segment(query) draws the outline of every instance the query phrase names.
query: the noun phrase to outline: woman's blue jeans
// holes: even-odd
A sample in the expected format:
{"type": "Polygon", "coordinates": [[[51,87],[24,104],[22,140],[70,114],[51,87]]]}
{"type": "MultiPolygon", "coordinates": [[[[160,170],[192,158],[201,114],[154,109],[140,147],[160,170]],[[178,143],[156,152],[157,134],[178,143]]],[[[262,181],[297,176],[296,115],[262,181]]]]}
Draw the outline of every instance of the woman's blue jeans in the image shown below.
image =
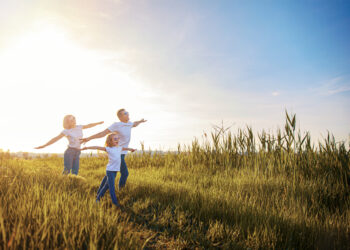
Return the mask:
{"type": "Polygon", "coordinates": [[[79,159],[81,152],[79,149],[68,147],[64,153],[64,167],[63,174],[69,174],[70,172],[73,174],[77,175],[79,170],[79,159]]]}
{"type": "Polygon", "coordinates": [[[119,206],[119,205],[115,192],[115,180],[117,173],[116,171],[106,171],[106,175],[103,179],[100,186],[97,196],[96,201],[100,201],[100,198],[102,198],[107,190],[109,189],[110,194],[113,204],[117,205],[115,206],[119,206]]]}

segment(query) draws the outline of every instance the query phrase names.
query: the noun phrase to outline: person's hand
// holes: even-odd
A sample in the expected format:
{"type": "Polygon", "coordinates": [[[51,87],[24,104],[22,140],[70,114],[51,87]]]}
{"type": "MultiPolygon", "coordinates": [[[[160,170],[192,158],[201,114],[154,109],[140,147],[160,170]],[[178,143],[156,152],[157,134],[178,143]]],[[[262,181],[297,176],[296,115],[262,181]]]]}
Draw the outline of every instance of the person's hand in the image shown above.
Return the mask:
{"type": "Polygon", "coordinates": [[[83,138],[78,140],[81,142],[79,143],[84,144],[86,143],[90,140],[87,138],[83,138]]]}
{"type": "Polygon", "coordinates": [[[35,147],[35,149],[41,149],[45,147],[46,146],[38,146],[40,147],[35,147]]]}
{"type": "Polygon", "coordinates": [[[87,150],[87,149],[88,148],[84,147],[80,149],[80,151],[87,150]]]}
{"type": "Polygon", "coordinates": [[[138,149],[132,149],[129,151],[134,152],[138,149]]]}
{"type": "Polygon", "coordinates": [[[146,122],[148,121],[143,118],[139,121],[141,123],[146,122]]]}
{"type": "Polygon", "coordinates": [[[105,122],[103,121],[99,122],[98,121],[98,125],[103,124],[105,122]]]}

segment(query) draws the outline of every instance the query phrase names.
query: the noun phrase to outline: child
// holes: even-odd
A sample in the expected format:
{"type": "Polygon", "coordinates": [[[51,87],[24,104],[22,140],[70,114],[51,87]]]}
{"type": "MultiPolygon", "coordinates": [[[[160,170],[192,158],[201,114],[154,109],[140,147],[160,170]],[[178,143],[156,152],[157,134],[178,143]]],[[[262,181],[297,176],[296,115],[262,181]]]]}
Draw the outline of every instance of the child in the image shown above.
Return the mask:
{"type": "Polygon", "coordinates": [[[109,187],[110,195],[113,203],[120,209],[120,205],[118,202],[115,192],[115,179],[117,174],[120,170],[121,160],[121,155],[122,151],[129,151],[134,152],[136,149],[129,148],[118,146],[120,137],[116,134],[108,134],[105,145],[106,147],[91,146],[82,148],[81,150],[92,149],[102,150],[107,152],[108,154],[109,161],[106,168],[106,174],[107,178],[104,178],[101,183],[97,195],[96,202],[99,202],[104,195],[109,187]]]}
{"type": "Polygon", "coordinates": [[[66,136],[69,142],[68,147],[64,153],[64,167],[63,174],[68,174],[71,172],[76,175],[78,174],[79,168],[80,146],[80,140],[83,136],[82,129],[90,128],[103,123],[103,122],[92,123],[87,125],[76,125],[76,118],[72,115],[67,115],[64,117],[63,124],[64,130],[57,136],[53,138],[45,144],[41,146],[34,148],[36,149],[40,149],[52,144],[56,142],[62,138],[62,137],[66,136]]]}
{"type": "MultiPolygon", "coordinates": [[[[102,132],[98,133],[87,138],[81,139],[81,143],[85,143],[91,140],[103,137],[112,132],[117,132],[120,138],[119,145],[123,147],[128,147],[130,142],[131,134],[131,129],[138,126],[138,125],[147,121],[143,119],[134,122],[130,122],[129,115],[129,111],[128,113],[125,109],[121,109],[117,111],[117,116],[121,122],[116,122],[102,132]]],[[[125,187],[127,179],[129,174],[125,159],[127,151],[121,151],[121,165],[120,170],[121,176],[119,182],[119,189],[125,187]]],[[[105,175],[105,179],[107,178],[105,175]]]]}

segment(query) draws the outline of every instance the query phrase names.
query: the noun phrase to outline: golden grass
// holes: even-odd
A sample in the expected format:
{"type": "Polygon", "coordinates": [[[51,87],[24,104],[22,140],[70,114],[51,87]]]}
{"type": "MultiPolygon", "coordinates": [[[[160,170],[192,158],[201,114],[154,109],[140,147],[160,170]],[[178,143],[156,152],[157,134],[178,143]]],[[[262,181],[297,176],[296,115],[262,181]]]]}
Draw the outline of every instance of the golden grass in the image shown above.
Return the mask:
{"type": "Polygon", "coordinates": [[[216,130],[202,144],[195,140],[191,146],[179,148],[178,152],[129,154],[127,158],[130,173],[126,189],[117,192],[117,197],[126,208],[122,213],[114,207],[108,194],[96,205],[95,198],[99,184],[104,175],[107,161],[106,157],[91,157],[81,158],[80,176],[61,176],[63,159],[58,157],[48,157],[41,159],[16,159],[3,152],[0,157],[0,248],[7,249],[28,248],[51,249],[132,249],[149,248],[252,249],[348,249],[350,245],[349,152],[343,143],[336,143],[330,135],[323,144],[313,147],[307,133],[304,137],[295,132],[295,117],[287,117],[285,132],[278,131],[276,135],[259,134],[257,142],[249,128],[234,134],[228,131],[216,130]]]}

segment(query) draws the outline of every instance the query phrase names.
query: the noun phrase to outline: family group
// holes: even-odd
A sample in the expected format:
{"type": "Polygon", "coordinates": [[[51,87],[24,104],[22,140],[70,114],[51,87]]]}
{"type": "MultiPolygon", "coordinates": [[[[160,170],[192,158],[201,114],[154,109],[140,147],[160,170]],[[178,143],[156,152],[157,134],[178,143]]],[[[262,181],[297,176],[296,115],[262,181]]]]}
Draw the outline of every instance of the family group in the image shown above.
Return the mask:
{"type": "Polygon", "coordinates": [[[109,189],[113,204],[120,208],[120,205],[115,193],[115,181],[117,172],[121,173],[119,184],[119,189],[123,188],[126,184],[127,179],[129,174],[127,166],[125,161],[125,157],[128,151],[133,152],[137,149],[129,148],[129,144],[131,137],[131,129],[146,121],[143,119],[134,122],[130,122],[129,117],[129,113],[124,108],[117,111],[117,116],[120,121],[114,123],[105,130],[86,138],[83,138],[83,129],[90,128],[102,124],[103,122],[92,123],[85,125],[76,125],[76,118],[72,115],[66,115],[63,120],[63,124],[64,130],[57,136],[53,138],[45,144],[35,148],[40,149],[52,144],[64,137],[68,138],[69,144],[64,153],[64,167],[63,174],[67,174],[71,173],[77,176],[79,169],[79,159],[82,150],[92,149],[101,150],[107,152],[109,160],[106,169],[106,175],[103,179],[97,192],[96,200],[98,203],[108,189],[109,189]],[[105,146],[106,147],[94,146],[85,147],[81,148],[81,144],[84,144],[93,139],[101,138],[107,135],[105,146]]]}

